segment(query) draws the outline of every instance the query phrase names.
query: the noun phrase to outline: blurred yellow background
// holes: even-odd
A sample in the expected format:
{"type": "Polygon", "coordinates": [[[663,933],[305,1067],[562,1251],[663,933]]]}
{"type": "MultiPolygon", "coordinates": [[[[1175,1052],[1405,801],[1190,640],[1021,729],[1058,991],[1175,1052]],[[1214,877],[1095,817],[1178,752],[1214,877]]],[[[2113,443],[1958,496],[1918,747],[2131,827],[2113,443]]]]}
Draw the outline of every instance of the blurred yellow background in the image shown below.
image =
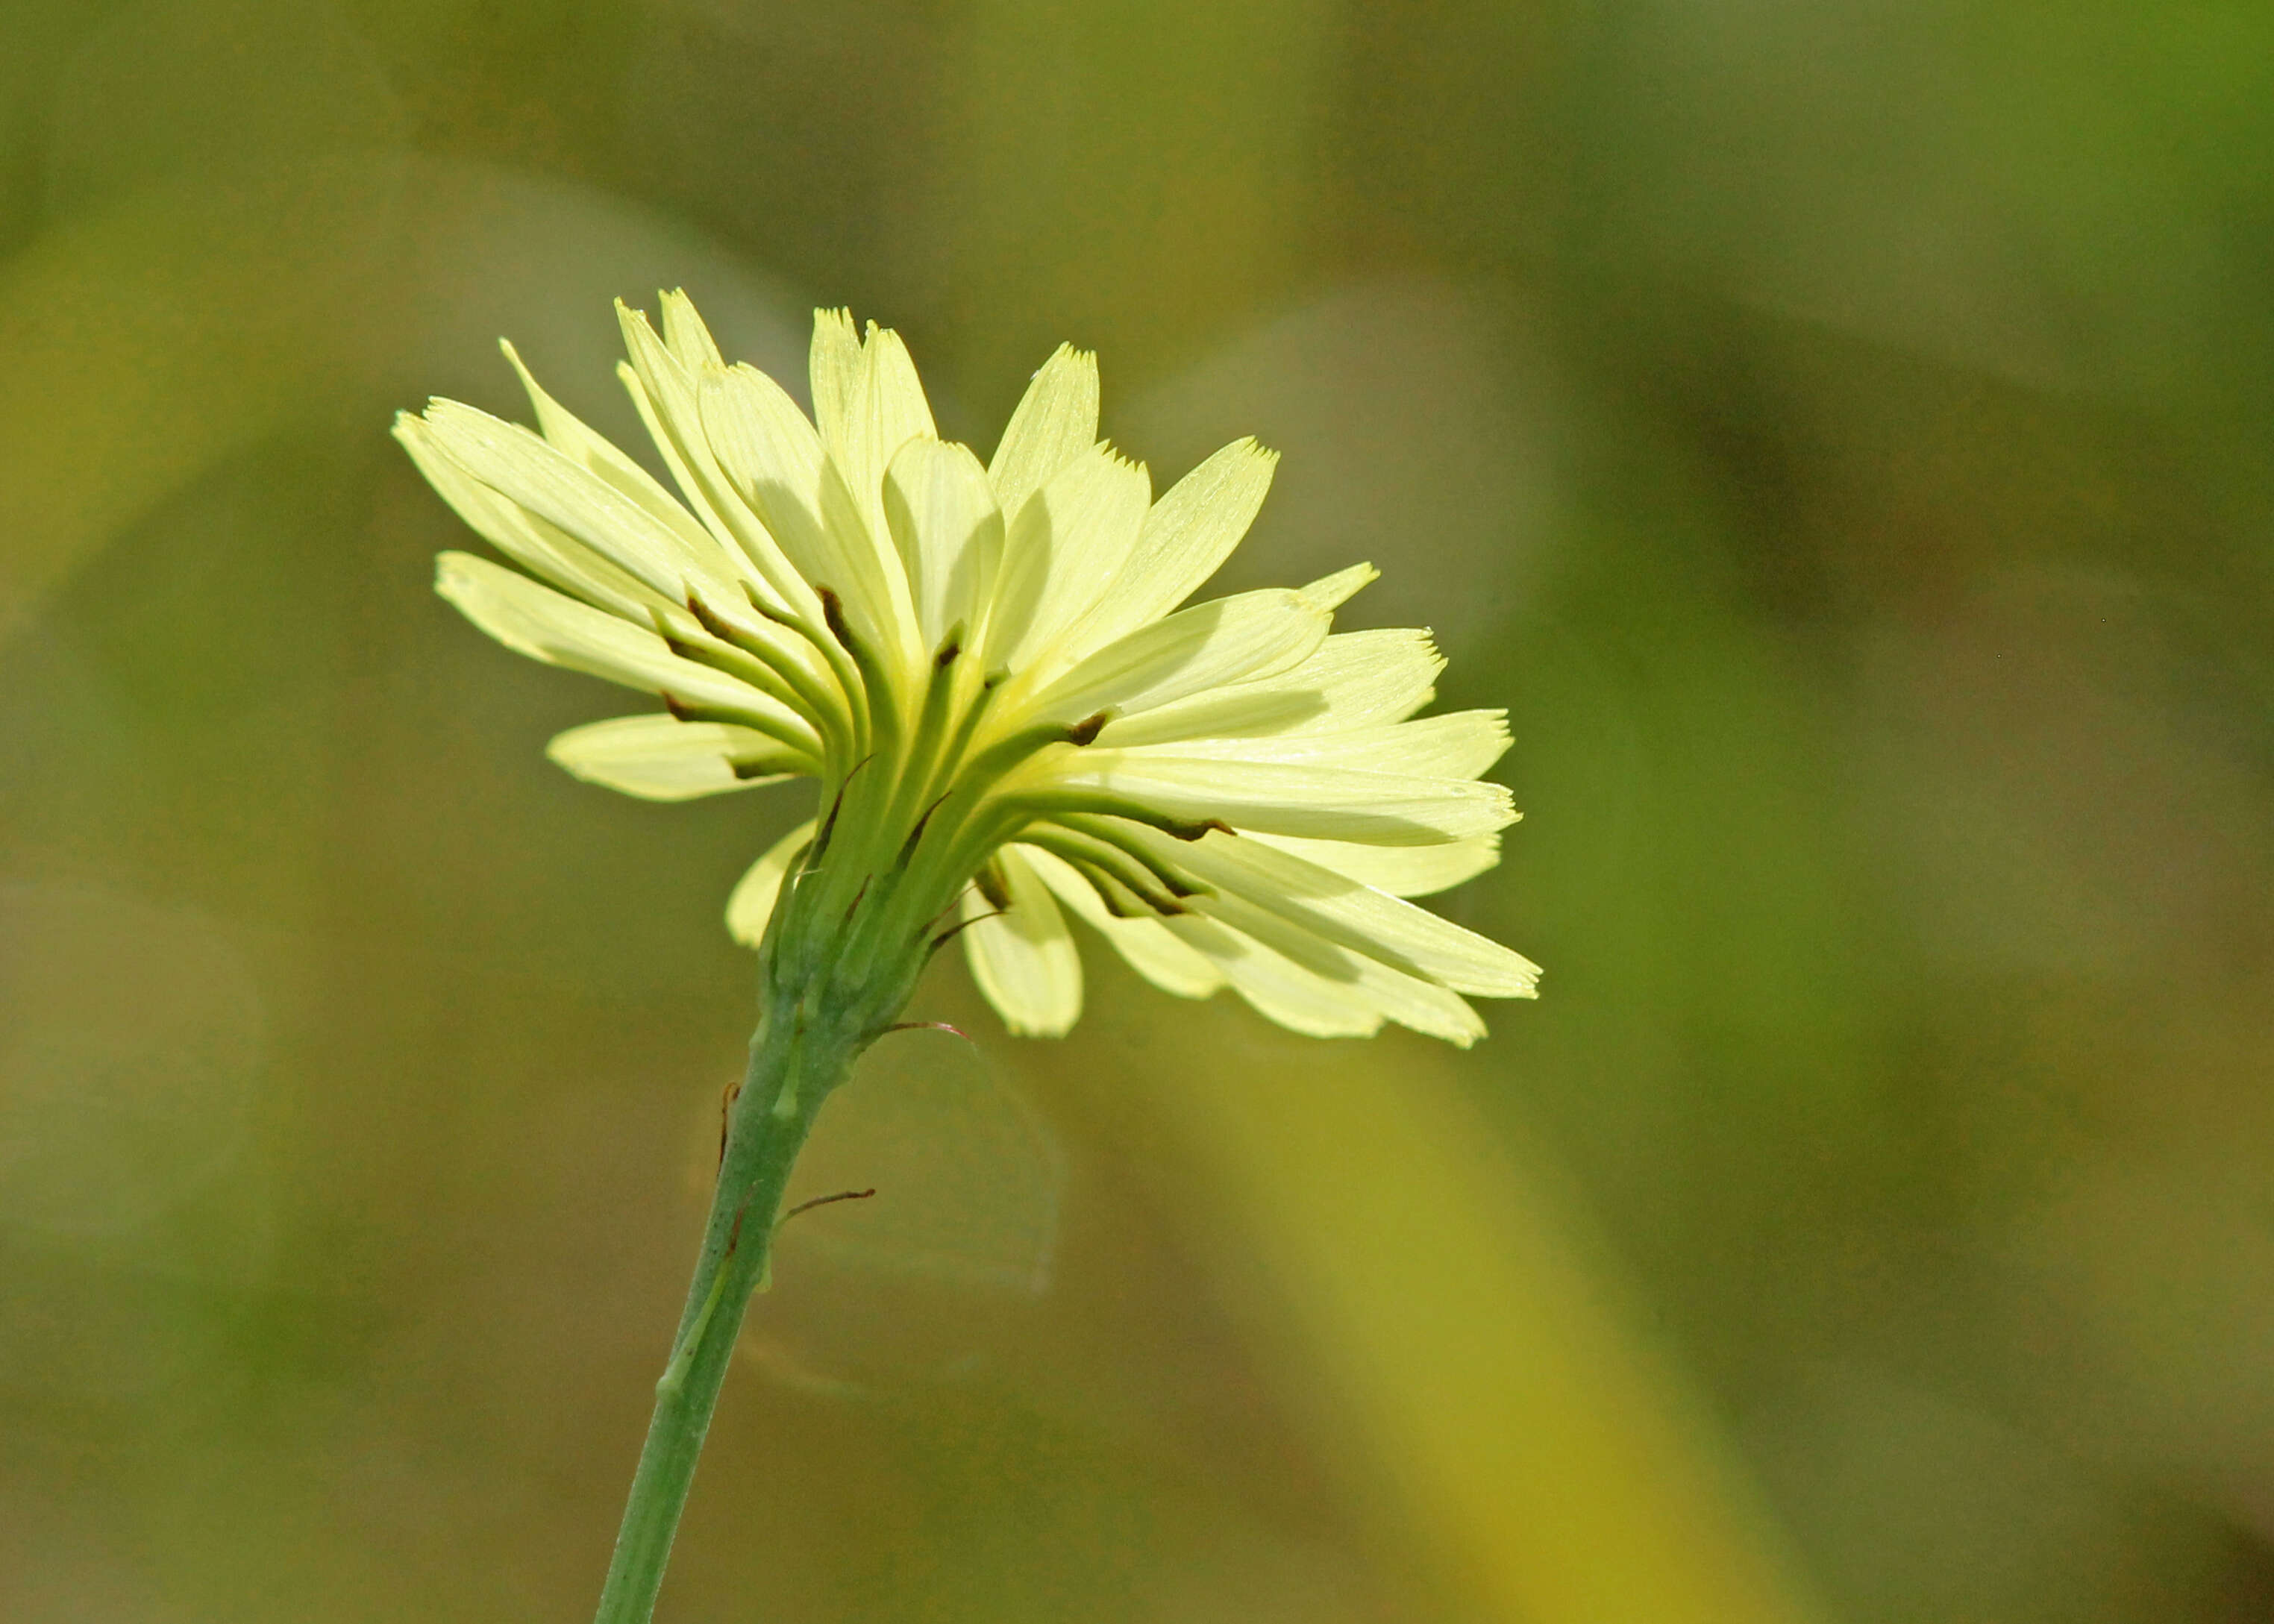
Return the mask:
{"type": "Polygon", "coordinates": [[[787,793],[657,808],[574,784],[539,755],[551,732],[627,706],[491,645],[430,596],[431,554],[468,538],[385,436],[389,413],[438,392],[519,415],[501,333],[566,404],[633,446],[608,299],[686,285],[731,351],[794,382],[813,304],[848,303],[907,336],[950,433],[989,446],[1030,371],[1064,338],[1102,352],[1108,432],[1165,483],[1247,432],[1285,453],[1272,502],[1222,584],[1299,582],[1363,557],[1385,571],[1344,624],[1432,624],[1452,660],[1443,701],[1512,708],[1508,861],[1442,905],[1548,966],[1546,995],[1465,1056],[1404,1035],[1328,1045],[1150,991],[1093,952],[1089,1012],[1065,1043],[1009,1040],[945,958],[915,1011],[972,1033],[891,1039],[826,1116],[805,1185],[880,1191],[792,1223],[715,1429],[661,1617],[789,1624],[2192,1624],[2274,1613],[2274,11],[2237,0],[1991,4],[935,0],[7,0],[0,28],[0,1616],[14,1624],[571,1620],[588,1616],[694,1248],[716,1113],[753,1013],[752,966],[719,921],[734,877],[809,808],[787,793]]]}

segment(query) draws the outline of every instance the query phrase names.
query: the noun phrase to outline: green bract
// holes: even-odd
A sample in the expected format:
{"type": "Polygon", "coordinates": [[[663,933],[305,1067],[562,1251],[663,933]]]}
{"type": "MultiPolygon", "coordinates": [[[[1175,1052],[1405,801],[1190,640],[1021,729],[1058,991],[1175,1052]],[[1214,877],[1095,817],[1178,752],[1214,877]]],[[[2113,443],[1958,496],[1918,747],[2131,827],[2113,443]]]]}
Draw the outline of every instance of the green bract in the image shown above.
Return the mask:
{"type": "Polygon", "coordinates": [[[756,863],[728,901],[729,928],[802,975],[855,955],[885,1003],[959,924],[977,982],[1015,1033],[1061,1034],[1079,1015],[1082,974],[1065,915],[1072,912],[1163,989],[1196,998],[1228,986],[1275,1021],[1321,1036],[1372,1034],[1385,1019],[1465,1045],[1484,1029],[1462,996],[1530,996],[1539,972],[1522,957],[1403,899],[1457,884],[1496,861],[1498,831],[1515,817],[1504,788],[1478,779],[1509,742],[1501,711],[1472,710],[1415,720],[1443,663],[1421,632],[1330,633],[1333,611],[1374,575],[1361,565],[1302,589],[1254,591],[1180,608],[1241,539],[1265,496],[1276,458],[1249,440],[1227,446],[1155,501],[1146,470],[1099,442],[1095,358],[1064,347],[1038,372],[990,462],[937,434],[912,362],[896,334],[820,312],[811,350],[812,420],[764,373],[725,362],[684,295],[666,295],[660,336],[644,314],[618,306],[630,359],[619,369],[677,490],[665,487],[523,376],[539,425],[534,432],[446,400],[398,420],[395,432],[437,491],[521,571],[455,552],[439,560],[438,590],[480,628],[515,650],[659,695],[665,710],[569,730],[548,751],[576,776],[647,799],[680,800],[810,776],[820,783],[817,816],[756,863]]]}

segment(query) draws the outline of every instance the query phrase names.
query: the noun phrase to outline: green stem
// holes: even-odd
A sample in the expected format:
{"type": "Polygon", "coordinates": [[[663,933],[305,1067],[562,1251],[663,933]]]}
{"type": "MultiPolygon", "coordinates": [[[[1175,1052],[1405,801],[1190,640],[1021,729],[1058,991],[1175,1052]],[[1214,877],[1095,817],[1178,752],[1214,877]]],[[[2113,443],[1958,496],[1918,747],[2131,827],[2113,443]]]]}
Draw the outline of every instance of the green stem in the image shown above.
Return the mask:
{"type": "Polygon", "coordinates": [[[597,1614],[596,1624],[648,1624],[702,1447],[750,1297],[765,1277],[771,1243],[789,1174],[822,1101],[847,1073],[862,1039],[834,1022],[808,1022],[795,1006],[784,1011],[770,1009],[753,1041],[746,1081],[729,1109],[727,1134],[705,1237],[670,1359],[657,1388],[656,1402],[597,1614]]]}

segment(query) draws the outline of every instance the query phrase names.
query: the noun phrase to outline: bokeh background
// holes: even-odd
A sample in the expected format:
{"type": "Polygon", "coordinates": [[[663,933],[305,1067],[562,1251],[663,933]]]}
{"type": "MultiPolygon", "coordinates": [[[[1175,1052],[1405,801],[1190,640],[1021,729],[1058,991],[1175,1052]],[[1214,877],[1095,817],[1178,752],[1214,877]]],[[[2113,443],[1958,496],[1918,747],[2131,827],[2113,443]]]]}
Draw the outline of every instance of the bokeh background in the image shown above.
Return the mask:
{"type": "Polygon", "coordinates": [[[697,1232],[717,1105],[752,1015],[751,966],[719,923],[731,881],[803,808],[788,794],[654,808],[572,783],[540,759],[553,730],[625,709],[620,695],[505,654],[430,596],[430,555],[465,538],[385,437],[389,413],[439,392],[517,414],[501,333],[570,406],[630,443],[608,299],[686,285],[732,350],[794,380],[817,302],[900,327],[953,433],[989,446],[1030,370],[1063,338],[1102,351],[1108,431],[1166,482],[1241,432],[1285,452],[1276,494],[1225,584],[1302,580],[1365,556],[1384,569],[1354,622],[1433,625],[1452,659],[1444,701],[1511,707],[1518,824],[1502,867],[1442,905],[1547,965],[1547,994],[1464,1056],[1403,1035],[1327,1045],[1152,992],[1094,952],[1088,1015],[1065,1043],[1011,1041],[943,959],[920,1011],[972,1034],[895,1038],[832,1107],[805,1187],[880,1190],[792,1224],[714,1433],[663,1614],[682,1621],[2205,1624],[2274,1612],[2274,12],[2246,0],[6,0],[0,54],[0,1616],[26,1624],[578,1620],[591,1606],[697,1232]]]}

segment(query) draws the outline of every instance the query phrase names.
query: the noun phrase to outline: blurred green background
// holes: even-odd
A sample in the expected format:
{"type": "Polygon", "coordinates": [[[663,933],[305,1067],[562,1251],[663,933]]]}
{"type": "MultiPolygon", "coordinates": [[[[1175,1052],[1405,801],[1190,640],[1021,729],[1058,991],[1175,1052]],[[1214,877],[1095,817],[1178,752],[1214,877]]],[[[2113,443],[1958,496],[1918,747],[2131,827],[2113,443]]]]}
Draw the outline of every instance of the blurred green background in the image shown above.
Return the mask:
{"type": "Polygon", "coordinates": [[[0,1617],[26,1624],[573,1620],[588,1616],[697,1233],[717,1105],[752,1014],[752,966],[719,923],[733,878],[806,808],[787,793],[655,808],[574,784],[539,756],[553,730],[628,708],[617,694],[505,654],[429,595],[430,555],[467,539],[385,436],[389,412],[440,392],[518,415],[501,333],[568,404],[631,444],[607,300],[685,284],[731,350],[795,380],[810,307],[845,302],[907,335],[950,432],[989,446],[1031,369],[1063,338],[1102,352],[1108,432],[1166,482],[1248,432],[1285,452],[1275,496],[1225,584],[1298,582],[1362,557],[1385,570],[1345,624],[1433,624],[1451,658],[1444,701],[1513,709],[1508,861],[1442,906],[1547,965],[1547,994],[1465,1056],[1402,1036],[1325,1045],[1148,990],[1094,951],[1089,1013],[1065,1043],[1010,1041],[944,960],[920,1008],[975,1034],[892,1039],[832,1109],[807,1184],[881,1191],[793,1224],[720,1417],[663,1611],[667,1620],[1551,1624],[1675,1620],[2216,1621],[2274,1612],[2274,12],[2255,4],[1314,0],[1049,5],[1039,0],[6,0],[0,46],[0,1617]]]}

